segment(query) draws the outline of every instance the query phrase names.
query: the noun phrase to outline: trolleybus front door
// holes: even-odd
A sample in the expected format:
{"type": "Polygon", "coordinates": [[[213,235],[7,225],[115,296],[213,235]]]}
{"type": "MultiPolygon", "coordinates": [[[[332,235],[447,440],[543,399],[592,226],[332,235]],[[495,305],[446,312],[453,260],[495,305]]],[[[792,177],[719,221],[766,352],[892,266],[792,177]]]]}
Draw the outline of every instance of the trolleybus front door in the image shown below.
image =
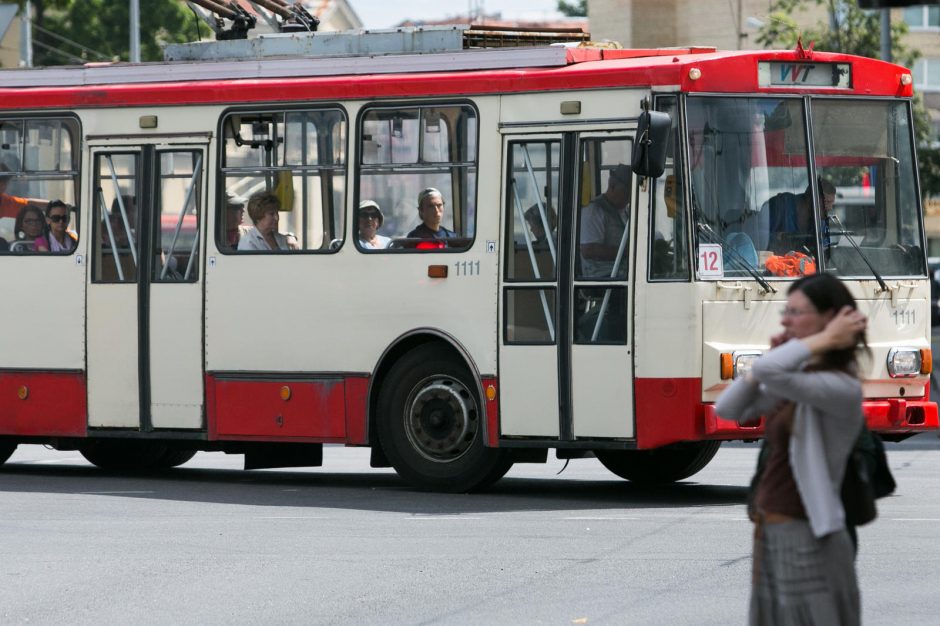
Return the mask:
{"type": "Polygon", "coordinates": [[[634,434],[633,411],[633,375],[629,270],[632,257],[630,208],[634,195],[630,171],[622,164],[630,162],[631,139],[623,133],[568,133],[510,138],[507,142],[505,220],[501,304],[502,323],[499,358],[501,437],[557,438],[562,441],[633,438],[634,434]]]}
{"type": "Polygon", "coordinates": [[[203,428],[203,351],[201,242],[203,224],[205,141],[184,143],[118,144],[111,142],[91,147],[90,162],[92,166],[91,196],[93,227],[87,307],[87,342],[89,427],[153,430],[203,428]]]}

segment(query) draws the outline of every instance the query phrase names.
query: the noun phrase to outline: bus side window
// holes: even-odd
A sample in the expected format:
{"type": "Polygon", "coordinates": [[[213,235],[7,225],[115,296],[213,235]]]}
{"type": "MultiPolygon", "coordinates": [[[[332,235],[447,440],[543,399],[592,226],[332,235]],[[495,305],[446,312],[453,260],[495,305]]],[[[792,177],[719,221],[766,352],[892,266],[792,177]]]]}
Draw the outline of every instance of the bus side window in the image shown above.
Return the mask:
{"type": "Polygon", "coordinates": [[[222,125],[225,144],[222,165],[222,176],[225,193],[219,194],[216,224],[216,246],[222,252],[334,252],[342,246],[345,229],[344,221],[347,121],[344,111],[334,108],[232,113],[223,118],[222,125]],[[275,239],[286,242],[276,249],[249,243],[258,239],[258,224],[248,211],[250,199],[260,193],[274,194],[279,205],[275,239]],[[232,198],[245,209],[241,216],[231,205],[232,198]]]}
{"type": "MultiPolygon", "coordinates": [[[[77,120],[67,117],[45,118],[17,118],[12,116],[0,118],[0,253],[17,253],[48,252],[52,246],[43,246],[42,241],[48,242],[51,229],[44,213],[51,200],[58,200],[67,207],[75,207],[78,176],[78,152],[75,148],[78,142],[79,130],[77,120]],[[35,232],[36,223],[30,221],[30,235],[22,229],[20,214],[27,206],[35,207],[40,213],[39,233],[35,232]],[[29,243],[35,239],[40,240],[40,246],[29,243]]],[[[66,225],[68,239],[55,248],[55,252],[65,254],[75,252],[79,226],[78,214],[69,212],[70,218],[66,225]]],[[[57,232],[62,236],[61,221],[57,221],[57,232]]]]}
{"type": "MultiPolygon", "coordinates": [[[[368,108],[361,117],[359,156],[358,198],[360,202],[369,200],[381,207],[383,217],[381,235],[391,239],[384,249],[428,252],[469,248],[475,235],[477,168],[477,113],[470,104],[436,104],[431,106],[376,106],[368,108]]],[[[357,248],[371,253],[377,251],[363,240],[356,221],[357,248]]],[[[369,228],[365,235],[371,237],[371,224],[369,228]]]]}
{"type": "Polygon", "coordinates": [[[682,169],[680,154],[676,148],[680,143],[678,122],[679,116],[676,96],[657,96],[655,102],[656,110],[668,113],[673,121],[667,148],[667,164],[663,175],[654,181],[655,186],[651,201],[650,231],[648,241],[650,247],[649,260],[649,276],[651,280],[685,281],[690,279],[686,207],[683,190],[682,169]]]}

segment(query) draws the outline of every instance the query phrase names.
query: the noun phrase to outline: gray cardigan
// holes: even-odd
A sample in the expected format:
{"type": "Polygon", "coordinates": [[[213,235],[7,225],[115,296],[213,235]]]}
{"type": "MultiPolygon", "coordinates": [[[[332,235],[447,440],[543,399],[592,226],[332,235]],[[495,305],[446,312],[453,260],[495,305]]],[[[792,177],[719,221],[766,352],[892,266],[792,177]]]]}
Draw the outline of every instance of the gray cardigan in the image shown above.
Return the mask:
{"type": "Polygon", "coordinates": [[[856,377],[841,371],[802,371],[812,353],[801,340],[792,340],[762,355],[754,364],[752,370],[753,381],[738,379],[719,397],[715,409],[720,416],[739,421],[746,421],[768,413],[782,400],[790,400],[796,403],[793,431],[789,449],[791,469],[814,535],[820,537],[844,528],[844,512],[841,502],[841,486],[848,457],[861,430],[863,422],[861,383],[856,377]]]}

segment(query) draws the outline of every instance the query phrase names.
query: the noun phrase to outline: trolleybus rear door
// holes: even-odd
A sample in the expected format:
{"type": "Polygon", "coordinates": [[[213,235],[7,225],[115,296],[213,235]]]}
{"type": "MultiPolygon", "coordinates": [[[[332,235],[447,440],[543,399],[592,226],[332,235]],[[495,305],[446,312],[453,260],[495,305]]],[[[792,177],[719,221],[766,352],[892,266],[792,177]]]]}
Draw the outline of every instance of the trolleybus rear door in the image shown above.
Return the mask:
{"type": "Polygon", "coordinates": [[[622,133],[566,133],[558,135],[532,135],[508,138],[505,146],[507,179],[505,205],[504,256],[501,297],[501,333],[499,359],[501,433],[503,437],[548,437],[566,441],[578,439],[624,439],[634,437],[632,383],[633,369],[630,332],[629,263],[631,256],[629,206],[633,193],[628,169],[617,165],[629,162],[631,140],[622,133]],[[612,175],[619,175],[618,189],[601,199],[612,175]]]}
{"type": "Polygon", "coordinates": [[[206,140],[182,143],[154,141],[145,145],[111,142],[91,147],[90,161],[92,165],[91,197],[94,228],[87,305],[89,427],[148,429],[195,429],[203,427],[203,347],[201,254],[206,140]]]}

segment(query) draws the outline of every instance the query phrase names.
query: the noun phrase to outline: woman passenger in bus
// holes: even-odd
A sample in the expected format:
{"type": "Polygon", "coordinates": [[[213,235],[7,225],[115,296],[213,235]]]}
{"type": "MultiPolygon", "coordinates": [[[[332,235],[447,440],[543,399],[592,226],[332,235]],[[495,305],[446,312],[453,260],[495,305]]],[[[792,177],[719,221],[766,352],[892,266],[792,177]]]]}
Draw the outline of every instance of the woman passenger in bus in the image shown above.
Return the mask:
{"type": "Polygon", "coordinates": [[[841,281],[829,274],[813,274],[792,283],[782,315],[783,331],[770,339],[771,349],[757,360],[748,374],[735,380],[715,404],[718,415],[743,422],[765,415],[765,431],[769,454],[757,481],[752,514],[755,524],[750,624],[806,623],[811,624],[859,624],[860,602],[854,563],[854,548],[847,528],[840,493],[848,458],[863,427],[862,388],[857,372],[857,351],[865,345],[866,317],[857,310],[855,300],[841,281]]]}
{"type": "Polygon", "coordinates": [[[44,238],[45,232],[45,218],[41,209],[33,205],[26,205],[19,213],[15,222],[14,230],[16,238],[23,241],[32,242],[31,250],[39,252],[49,252],[48,241],[44,238]]]}
{"type": "Polygon", "coordinates": [[[384,224],[384,217],[379,206],[375,201],[369,200],[364,200],[359,204],[358,211],[358,222],[359,244],[361,248],[368,249],[383,249],[388,247],[391,241],[389,237],[383,236],[378,234],[378,229],[384,224]]]}
{"type": "Polygon", "coordinates": [[[76,235],[68,229],[71,208],[61,200],[54,200],[48,204],[45,213],[47,234],[42,235],[36,239],[36,250],[43,249],[56,253],[69,253],[75,248],[76,235]]]}
{"type": "Polygon", "coordinates": [[[254,194],[248,199],[247,211],[254,225],[238,242],[238,250],[246,251],[290,250],[287,236],[278,232],[279,213],[281,206],[278,197],[269,191],[262,191],[254,194]]]}

